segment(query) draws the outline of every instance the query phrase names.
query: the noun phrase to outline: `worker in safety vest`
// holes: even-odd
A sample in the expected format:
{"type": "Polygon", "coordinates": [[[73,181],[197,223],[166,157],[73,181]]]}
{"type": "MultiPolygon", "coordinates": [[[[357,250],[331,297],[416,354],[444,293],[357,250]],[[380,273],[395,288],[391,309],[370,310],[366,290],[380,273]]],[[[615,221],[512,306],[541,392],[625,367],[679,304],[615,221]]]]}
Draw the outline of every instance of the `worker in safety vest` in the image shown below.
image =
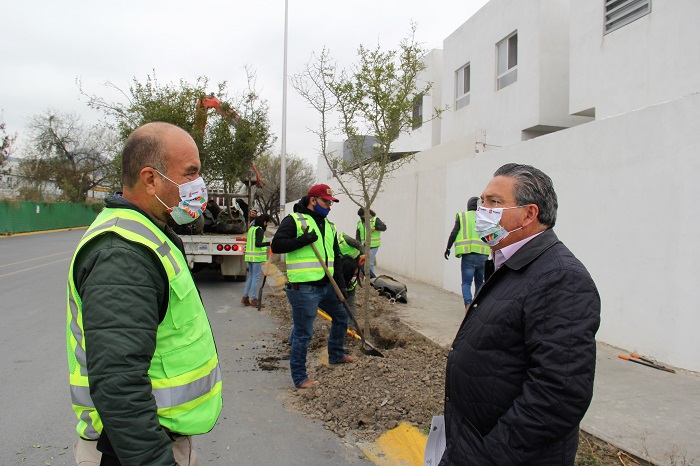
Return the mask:
{"type": "Polygon", "coordinates": [[[467,211],[457,214],[454,227],[448,239],[447,247],[444,254],[445,260],[449,259],[450,251],[453,244],[455,245],[455,254],[457,258],[461,258],[462,292],[464,303],[466,309],[472,301],[471,285],[473,280],[475,287],[475,294],[480,289],[484,282],[485,263],[490,253],[490,249],[475,232],[475,216],[479,197],[471,197],[467,204],[467,211]]]}
{"type": "Polygon", "coordinates": [[[355,313],[356,309],[355,302],[355,293],[358,283],[359,269],[364,263],[365,256],[361,253],[362,246],[360,242],[345,233],[338,232],[337,236],[339,247],[341,253],[340,260],[336,260],[336,266],[340,268],[346,285],[346,293],[345,298],[351,312],[355,313]]]}
{"type": "Polygon", "coordinates": [[[198,464],[190,435],[207,433],[214,427],[222,407],[222,377],[211,327],[185,258],[182,242],[172,231],[171,226],[193,222],[206,209],[207,189],[199,174],[200,161],[196,144],[184,130],[166,123],[150,123],[136,129],[127,139],[122,156],[122,177],[123,191],[105,199],[105,208],[86,231],[73,256],[68,277],[67,310],[67,347],[72,405],[77,418],[78,443],[73,447],[77,464],[128,465],[187,465],[198,464]]]}
{"type": "Polygon", "coordinates": [[[311,245],[313,244],[341,290],[346,288],[342,274],[335,267],[335,258],[340,256],[340,252],[335,227],[326,217],[330,212],[332,204],[339,201],[333,194],[329,186],[322,183],[311,187],[306,195],[293,207],[293,212],[283,219],[272,241],[272,247],[275,253],[285,254],[288,282],[285,287],[286,294],[292,308],[293,326],[291,340],[290,366],[292,379],[296,387],[302,389],[310,388],[319,382],[310,379],[306,370],[306,363],[308,347],[313,335],[313,324],[319,308],[326,312],[332,319],[328,342],[328,354],[330,364],[351,363],[358,359],[354,356],[346,355],[344,349],[344,340],[349,318],[346,312],[311,245]]]}
{"type": "MultiPolygon", "coordinates": [[[[257,214],[247,234],[247,239],[244,259],[246,263],[248,273],[241,303],[246,306],[258,307],[258,289],[259,279],[263,263],[267,261],[269,242],[265,241],[264,234],[270,219],[269,214],[264,214],[257,216],[257,214]]],[[[265,304],[260,304],[260,307],[265,307],[265,304]]]]}
{"type": "MultiPolygon", "coordinates": [[[[381,243],[381,232],[386,231],[387,228],[385,224],[379,219],[374,211],[370,209],[370,265],[370,278],[375,278],[374,267],[376,263],[376,256],[381,243]]],[[[364,216],[365,212],[363,208],[360,208],[357,213],[360,219],[357,224],[356,235],[356,239],[363,244],[363,252],[367,237],[364,223],[365,221],[364,216]]]]}

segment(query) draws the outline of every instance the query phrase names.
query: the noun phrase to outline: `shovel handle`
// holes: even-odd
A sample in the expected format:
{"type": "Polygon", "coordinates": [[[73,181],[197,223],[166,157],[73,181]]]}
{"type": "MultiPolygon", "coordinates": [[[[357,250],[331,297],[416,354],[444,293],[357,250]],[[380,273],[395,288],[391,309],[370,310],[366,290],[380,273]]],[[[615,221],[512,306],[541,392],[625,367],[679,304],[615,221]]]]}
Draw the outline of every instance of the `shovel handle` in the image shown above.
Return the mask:
{"type": "Polygon", "coordinates": [[[641,356],[635,353],[629,353],[632,358],[638,359],[652,365],[656,368],[672,373],[675,373],[675,370],[669,368],[663,365],[649,359],[641,356]]]}
{"type": "Polygon", "coordinates": [[[325,263],[314,243],[309,244],[312,248],[318,260],[330,282],[337,296],[342,303],[346,311],[357,329],[357,333],[360,335],[363,345],[367,343],[362,332],[358,324],[354,315],[350,309],[342,293],[325,263]]]}
{"type": "MultiPolygon", "coordinates": [[[[325,319],[332,322],[332,318],[326,313],[320,309],[318,309],[317,312],[320,315],[325,319]]],[[[351,336],[356,339],[361,339],[361,338],[356,332],[349,328],[347,329],[347,333],[351,336]]]]}
{"type": "MultiPolygon", "coordinates": [[[[268,274],[269,268],[269,264],[265,264],[268,266],[265,269],[264,273],[264,277],[261,285],[258,292],[258,300],[257,311],[261,311],[262,305],[262,301],[263,291],[266,281],[268,274]]],[[[272,250],[273,249],[269,248],[268,255],[268,263],[272,255],[272,250]]]]}
{"type": "Polygon", "coordinates": [[[625,360],[638,364],[648,367],[668,372],[675,373],[675,371],[664,367],[649,363],[623,355],[618,355],[619,358],[625,360]]]}

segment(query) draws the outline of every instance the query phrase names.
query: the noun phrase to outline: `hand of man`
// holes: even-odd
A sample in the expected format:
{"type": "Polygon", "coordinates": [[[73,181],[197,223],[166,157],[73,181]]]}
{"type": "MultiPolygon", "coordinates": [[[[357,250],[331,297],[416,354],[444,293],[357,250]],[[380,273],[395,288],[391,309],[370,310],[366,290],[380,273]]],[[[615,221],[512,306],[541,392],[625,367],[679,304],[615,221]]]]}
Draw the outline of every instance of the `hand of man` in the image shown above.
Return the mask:
{"type": "Polygon", "coordinates": [[[311,231],[303,234],[299,237],[297,238],[302,244],[307,245],[314,243],[318,238],[318,236],[315,231],[311,231]]]}
{"type": "Polygon", "coordinates": [[[450,249],[446,249],[444,254],[444,258],[447,260],[449,259],[450,251],[450,249]]]}

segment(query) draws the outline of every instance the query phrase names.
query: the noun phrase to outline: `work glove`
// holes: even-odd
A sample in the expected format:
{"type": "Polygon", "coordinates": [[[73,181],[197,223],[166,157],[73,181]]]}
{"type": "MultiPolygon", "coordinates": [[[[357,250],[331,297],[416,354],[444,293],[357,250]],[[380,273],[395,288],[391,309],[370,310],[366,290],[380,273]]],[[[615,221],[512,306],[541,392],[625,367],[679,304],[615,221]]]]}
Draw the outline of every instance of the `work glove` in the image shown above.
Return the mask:
{"type": "Polygon", "coordinates": [[[310,231],[312,232],[307,232],[298,237],[297,240],[301,242],[304,246],[314,243],[318,238],[318,236],[315,231],[310,231]]]}
{"type": "Polygon", "coordinates": [[[449,259],[450,251],[450,249],[446,249],[444,253],[444,257],[447,261],[449,259]]]}

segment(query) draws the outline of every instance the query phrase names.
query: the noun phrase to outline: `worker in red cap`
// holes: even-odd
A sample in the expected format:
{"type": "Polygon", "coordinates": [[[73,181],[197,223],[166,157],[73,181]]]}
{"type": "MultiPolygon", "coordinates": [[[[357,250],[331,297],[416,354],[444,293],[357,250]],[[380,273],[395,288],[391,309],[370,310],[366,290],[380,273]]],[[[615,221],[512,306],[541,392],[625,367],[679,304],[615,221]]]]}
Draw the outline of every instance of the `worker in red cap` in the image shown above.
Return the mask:
{"type": "Polygon", "coordinates": [[[349,318],[342,303],[338,298],[311,245],[314,244],[341,290],[345,290],[346,286],[341,269],[334,267],[334,262],[341,254],[334,225],[326,219],[334,202],[339,202],[328,185],[318,184],[310,188],[307,195],[294,205],[293,212],[283,219],[272,241],[272,249],[279,254],[285,254],[288,282],[284,288],[292,308],[293,326],[291,339],[290,369],[294,385],[303,390],[319,383],[307,377],[306,364],[308,347],[313,335],[313,324],[319,308],[331,316],[332,321],[328,342],[329,364],[353,363],[358,359],[354,356],[346,355],[344,348],[344,339],[348,326],[349,318]]]}

